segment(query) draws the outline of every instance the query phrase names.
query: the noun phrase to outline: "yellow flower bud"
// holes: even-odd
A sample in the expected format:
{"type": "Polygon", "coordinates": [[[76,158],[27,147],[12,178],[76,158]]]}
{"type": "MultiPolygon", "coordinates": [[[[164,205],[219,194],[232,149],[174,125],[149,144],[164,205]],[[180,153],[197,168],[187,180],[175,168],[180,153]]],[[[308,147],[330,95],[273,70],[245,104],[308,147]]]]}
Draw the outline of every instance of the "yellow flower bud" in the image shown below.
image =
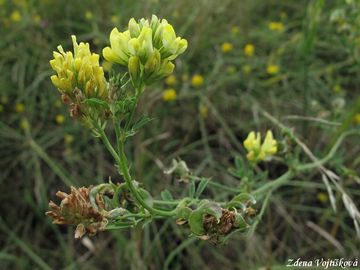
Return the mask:
{"type": "Polygon", "coordinates": [[[135,85],[135,82],[137,82],[136,85],[140,79],[140,62],[139,57],[135,56],[131,56],[129,60],[128,68],[129,72],[131,78],[135,85]]]}

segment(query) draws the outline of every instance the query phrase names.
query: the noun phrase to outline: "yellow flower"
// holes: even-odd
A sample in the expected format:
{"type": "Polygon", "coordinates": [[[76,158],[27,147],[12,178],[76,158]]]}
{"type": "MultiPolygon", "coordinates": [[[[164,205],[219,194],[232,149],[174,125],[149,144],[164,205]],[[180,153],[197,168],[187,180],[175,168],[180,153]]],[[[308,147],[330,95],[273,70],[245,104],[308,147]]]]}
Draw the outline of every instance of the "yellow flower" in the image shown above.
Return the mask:
{"type": "Polygon", "coordinates": [[[268,74],[273,75],[274,75],[280,72],[278,71],[280,70],[278,65],[269,64],[267,67],[267,69],[266,69],[268,74]]]}
{"type": "Polygon", "coordinates": [[[201,87],[204,83],[204,78],[203,76],[199,74],[195,74],[194,76],[193,74],[191,81],[191,85],[194,87],[201,87]]]}
{"type": "Polygon", "coordinates": [[[27,119],[23,118],[22,118],[20,122],[19,126],[21,129],[26,131],[30,129],[30,125],[27,119]]]}
{"type": "Polygon", "coordinates": [[[20,12],[17,10],[13,11],[10,15],[10,20],[15,23],[17,23],[21,21],[22,20],[22,16],[20,12]]]}
{"type": "Polygon", "coordinates": [[[175,100],[177,96],[176,91],[177,90],[170,88],[172,89],[168,89],[164,91],[162,97],[164,101],[168,101],[169,102],[175,100]]]}
{"type": "Polygon", "coordinates": [[[318,192],[317,194],[317,198],[320,202],[324,203],[328,202],[328,194],[323,192],[318,192]]]}
{"type": "Polygon", "coordinates": [[[233,46],[232,43],[226,42],[225,42],[221,45],[221,49],[223,53],[227,53],[233,50],[233,46]]]}
{"type": "Polygon", "coordinates": [[[41,16],[37,14],[36,13],[33,17],[32,15],[32,20],[34,24],[39,25],[41,21],[41,16]]]}
{"type": "Polygon", "coordinates": [[[255,47],[254,45],[249,43],[250,44],[246,44],[244,48],[244,54],[249,57],[252,57],[254,55],[255,47]]]}
{"type": "Polygon", "coordinates": [[[333,87],[333,91],[336,93],[340,93],[343,92],[343,87],[342,89],[341,85],[337,84],[333,87]]]}
{"type": "Polygon", "coordinates": [[[200,104],[199,107],[199,112],[203,119],[204,117],[204,119],[208,118],[208,114],[209,110],[207,106],[203,104],[200,104]]]}
{"type": "Polygon", "coordinates": [[[242,68],[243,73],[247,75],[251,73],[251,66],[247,65],[244,65],[242,68]]]}
{"type": "Polygon", "coordinates": [[[112,24],[117,25],[119,22],[119,17],[115,15],[113,15],[113,17],[112,15],[110,19],[112,23],[112,24]]]}
{"type": "Polygon", "coordinates": [[[93,18],[93,13],[91,11],[87,10],[85,13],[85,16],[86,20],[92,20],[93,18]]]}
{"type": "Polygon", "coordinates": [[[74,136],[70,134],[66,134],[65,133],[64,138],[65,143],[69,145],[73,143],[74,139],[74,136]]]}
{"type": "Polygon", "coordinates": [[[360,125],[360,113],[356,113],[353,118],[353,119],[355,123],[356,124],[360,125]]]}
{"type": "Polygon", "coordinates": [[[83,95],[88,98],[93,97],[99,98],[105,100],[108,98],[107,83],[104,76],[103,68],[99,66],[99,54],[91,53],[90,50],[89,43],[82,43],[78,44],[75,36],[72,36],[74,50],[74,54],[71,52],[65,52],[61,46],[58,46],[59,52],[53,52],[54,59],[49,62],[54,71],[58,74],[51,76],[52,83],[58,88],[61,93],[65,94],[74,101],[76,98],[74,94],[74,89],[79,89],[83,95]]]}
{"type": "Polygon", "coordinates": [[[127,66],[133,83],[136,86],[143,81],[147,84],[159,79],[170,75],[173,71],[174,65],[171,61],[186,50],[188,44],[186,40],[176,36],[174,29],[165,19],[160,20],[154,14],[150,21],[142,18],[138,23],[133,17],[129,22],[127,31],[119,32],[117,28],[113,29],[110,34],[110,46],[103,49],[103,56],[107,61],[127,66]]]}
{"type": "Polygon", "coordinates": [[[65,116],[61,114],[57,114],[55,117],[55,119],[56,123],[60,125],[64,123],[65,121],[65,116]]]}
{"type": "Polygon", "coordinates": [[[248,153],[247,155],[247,159],[252,162],[258,162],[264,160],[269,157],[277,153],[277,142],[278,141],[274,140],[272,132],[268,130],[265,138],[262,144],[261,143],[261,137],[260,132],[255,133],[254,131],[250,132],[248,136],[244,142],[244,146],[248,153]]]}
{"type": "Polygon", "coordinates": [[[228,66],[226,69],[227,73],[232,74],[236,73],[236,66],[232,65],[228,66]]]}
{"type": "Polygon", "coordinates": [[[172,75],[168,76],[165,80],[165,84],[170,85],[168,86],[173,86],[177,84],[177,79],[175,75],[172,75]]]}
{"type": "Polygon", "coordinates": [[[15,107],[15,111],[18,113],[23,113],[25,110],[25,105],[22,103],[16,103],[15,107]]]}
{"type": "Polygon", "coordinates": [[[270,22],[268,26],[270,30],[280,32],[284,31],[284,27],[283,23],[279,22],[270,22]]]}
{"type": "Polygon", "coordinates": [[[240,31],[239,27],[238,26],[234,26],[231,28],[231,32],[233,35],[237,35],[240,31]]]}

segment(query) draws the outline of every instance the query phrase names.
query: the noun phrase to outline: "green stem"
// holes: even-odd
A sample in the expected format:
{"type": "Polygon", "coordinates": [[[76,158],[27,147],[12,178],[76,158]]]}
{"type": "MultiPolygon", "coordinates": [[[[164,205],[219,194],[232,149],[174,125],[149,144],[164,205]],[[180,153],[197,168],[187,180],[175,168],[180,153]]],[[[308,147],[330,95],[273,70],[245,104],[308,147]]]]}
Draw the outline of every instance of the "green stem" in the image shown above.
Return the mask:
{"type": "Polygon", "coordinates": [[[133,181],[130,175],[128,166],[127,165],[127,160],[124,151],[123,147],[123,143],[120,143],[120,152],[118,158],[118,162],[119,168],[124,177],[126,183],[130,191],[140,205],[141,205],[146,209],[152,214],[157,214],[162,216],[171,217],[175,215],[174,211],[166,211],[158,209],[153,208],[147,204],[138,192],[136,188],[133,183],[133,181]]]}
{"type": "Polygon", "coordinates": [[[264,185],[257,189],[252,193],[255,195],[259,195],[269,190],[272,191],[279,187],[288,181],[293,177],[294,173],[290,170],[288,171],[278,178],[270,182],[268,182],[264,185]]]}
{"type": "Polygon", "coordinates": [[[147,204],[138,192],[136,188],[130,175],[126,157],[124,151],[123,147],[124,141],[118,138],[119,142],[118,141],[119,154],[117,153],[108,139],[103,129],[99,125],[96,121],[92,121],[99,134],[104,144],[107,149],[111,154],[119,167],[119,173],[124,176],[125,181],[127,186],[132,194],[135,198],[138,203],[146,209],[152,214],[156,214],[162,216],[171,217],[175,215],[175,211],[167,211],[153,208],[147,204]]]}

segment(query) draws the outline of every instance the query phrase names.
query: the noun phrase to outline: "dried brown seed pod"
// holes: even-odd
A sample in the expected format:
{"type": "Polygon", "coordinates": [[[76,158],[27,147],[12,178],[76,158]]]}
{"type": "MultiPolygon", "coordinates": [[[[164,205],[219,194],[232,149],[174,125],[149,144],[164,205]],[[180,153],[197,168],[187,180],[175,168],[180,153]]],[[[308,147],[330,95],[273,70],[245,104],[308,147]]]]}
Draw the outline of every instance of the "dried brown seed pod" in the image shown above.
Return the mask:
{"type": "Polygon", "coordinates": [[[71,187],[70,195],[59,190],[55,195],[61,199],[60,206],[51,201],[49,203],[50,211],[45,213],[52,218],[54,224],[76,225],[75,238],[81,238],[86,233],[93,235],[99,231],[104,230],[107,224],[107,220],[103,211],[102,211],[105,207],[104,203],[101,197],[97,196],[96,200],[99,210],[95,209],[90,203],[89,194],[92,187],[85,187],[77,188],[71,187]]]}

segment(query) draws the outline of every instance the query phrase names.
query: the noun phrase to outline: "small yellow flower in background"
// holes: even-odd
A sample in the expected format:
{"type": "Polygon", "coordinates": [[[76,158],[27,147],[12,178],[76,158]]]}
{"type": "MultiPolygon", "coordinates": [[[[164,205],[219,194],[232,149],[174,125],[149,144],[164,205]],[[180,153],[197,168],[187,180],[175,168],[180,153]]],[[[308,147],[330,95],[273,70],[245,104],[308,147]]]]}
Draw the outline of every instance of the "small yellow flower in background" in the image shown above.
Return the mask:
{"type": "Polygon", "coordinates": [[[243,73],[247,75],[251,73],[251,66],[247,65],[244,65],[242,68],[243,73]]]}
{"type": "Polygon", "coordinates": [[[203,76],[199,74],[195,74],[194,76],[193,74],[191,81],[191,85],[194,87],[201,87],[204,83],[204,78],[203,76]]]}
{"type": "Polygon", "coordinates": [[[272,132],[269,129],[266,134],[265,138],[262,144],[261,143],[261,137],[260,132],[255,133],[254,131],[250,132],[243,144],[248,153],[247,155],[247,159],[252,162],[256,163],[260,161],[262,161],[271,156],[277,153],[277,142],[278,141],[274,140],[272,132]]]}
{"type": "Polygon", "coordinates": [[[101,66],[102,66],[104,71],[109,72],[111,69],[113,64],[105,60],[103,61],[101,66]]]}
{"type": "Polygon", "coordinates": [[[209,110],[207,106],[203,104],[200,104],[199,107],[199,112],[202,118],[207,119],[205,118],[209,118],[208,117],[209,110]]]}
{"type": "Polygon", "coordinates": [[[360,125],[360,113],[356,113],[353,118],[353,119],[355,123],[356,124],[360,125]]]}
{"type": "Polygon", "coordinates": [[[270,30],[280,32],[284,31],[284,24],[280,22],[270,22],[268,26],[270,30]]]}
{"type": "Polygon", "coordinates": [[[177,84],[177,79],[175,75],[171,75],[167,77],[166,76],[165,83],[166,84],[170,86],[173,86],[177,84]]]}
{"type": "Polygon", "coordinates": [[[30,125],[27,119],[23,118],[24,119],[21,119],[19,126],[21,129],[26,131],[30,129],[30,125]]]}
{"type": "Polygon", "coordinates": [[[120,21],[118,16],[114,15],[113,16],[112,15],[110,19],[112,23],[113,24],[115,25],[119,24],[119,20],[120,21]]]}
{"type": "Polygon", "coordinates": [[[87,10],[85,13],[85,18],[88,20],[92,20],[93,18],[93,13],[91,11],[87,10]]]}
{"type": "Polygon", "coordinates": [[[328,194],[323,192],[318,192],[317,195],[317,199],[322,203],[327,203],[328,201],[328,194]]]}
{"type": "Polygon", "coordinates": [[[249,57],[252,57],[254,55],[255,47],[254,45],[249,43],[250,44],[246,44],[244,48],[244,54],[249,57]]]}
{"type": "Polygon", "coordinates": [[[6,104],[8,103],[9,99],[7,95],[2,95],[0,101],[1,103],[6,104]]]}
{"type": "Polygon", "coordinates": [[[235,35],[239,34],[240,30],[241,29],[237,26],[233,26],[231,29],[231,33],[234,35],[235,35]]]}
{"type": "Polygon", "coordinates": [[[56,123],[60,125],[64,123],[65,121],[65,116],[61,114],[57,114],[55,117],[55,119],[56,123]]]}
{"type": "Polygon", "coordinates": [[[226,42],[225,42],[221,45],[221,49],[223,53],[228,53],[233,50],[233,46],[232,43],[226,42]]]}
{"type": "Polygon", "coordinates": [[[236,73],[236,66],[232,65],[231,65],[227,67],[226,70],[228,74],[232,74],[236,73]]]}
{"type": "Polygon", "coordinates": [[[16,103],[15,107],[15,111],[18,113],[23,113],[25,110],[25,105],[22,103],[16,103]]]}
{"type": "Polygon", "coordinates": [[[32,20],[34,24],[39,25],[40,24],[42,19],[40,15],[36,14],[32,16],[32,20]]]}
{"type": "Polygon", "coordinates": [[[170,88],[172,89],[168,89],[163,92],[162,97],[163,100],[169,102],[175,100],[177,96],[176,91],[177,90],[170,88]]]}
{"type": "Polygon", "coordinates": [[[10,15],[10,20],[15,23],[17,23],[21,21],[22,20],[22,16],[20,12],[17,10],[13,11],[10,15]]]}
{"type": "Polygon", "coordinates": [[[268,65],[266,70],[268,74],[273,75],[277,74],[278,72],[279,74],[279,70],[280,70],[278,65],[275,65],[272,64],[268,65]]]}
{"type": "Polygon", "coordinates": [[[74,136],[70,134],[66,134],[65,133],[64,138],[65,143],[69,145],[73,143],[74,141],[74,136]]]}
{"type": "Polygon", "coordinates": [[[342,89],[341,85],[337,84],[333,87],[333,91],[336,93],[342,93],[343,91],[343,87],[342,89]]]}
{"type": "Polygon", "coordinates": [[[284,12],[280,12],[280,18],[283,19],[287,19],[288,16],[286,12],[282,11],[284,12]]]}

